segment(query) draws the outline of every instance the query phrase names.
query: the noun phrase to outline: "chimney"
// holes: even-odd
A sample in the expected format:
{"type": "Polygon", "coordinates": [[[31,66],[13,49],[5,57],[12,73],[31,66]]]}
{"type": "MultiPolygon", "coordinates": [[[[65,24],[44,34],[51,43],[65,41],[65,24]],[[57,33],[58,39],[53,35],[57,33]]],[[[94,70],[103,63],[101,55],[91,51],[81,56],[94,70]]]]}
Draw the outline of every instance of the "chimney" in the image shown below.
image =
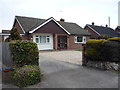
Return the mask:
{"type": "Polygon", "coordinates": [[[92,22],[92,25],[94,25],[94,22],[92,22]]]}
{"type": "Polygon", "coordinates": [[[65,21],[62,17],[60,20],[60,21],[64,22],[65,21]]]}
{"type": "Polygon", "coordinates": [[[107,23],[106,26],[107,27],[108,27],[107,23]]]}
{"type": "Polygon", "coordinates": [[[108,17],[108,24],[110,28],[110,17],[108,17]]]}

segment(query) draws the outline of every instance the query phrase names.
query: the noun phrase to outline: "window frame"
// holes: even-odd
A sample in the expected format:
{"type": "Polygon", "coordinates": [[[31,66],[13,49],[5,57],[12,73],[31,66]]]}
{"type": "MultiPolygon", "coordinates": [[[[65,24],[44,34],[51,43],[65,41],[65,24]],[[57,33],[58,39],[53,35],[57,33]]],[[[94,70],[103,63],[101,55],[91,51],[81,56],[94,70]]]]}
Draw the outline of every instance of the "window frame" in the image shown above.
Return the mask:
{"type": "Polygon", "coordinates": [[[40,43],[41,44],[45,44],[46,43],[46,35],[39,35],[40,43]],[[40,42],[42,41],[42,37],[45,37],[44,39],[45,41],[44,42],[40,42]]]}
{"type": "Polygon", "coordinates": [[[74,36],[74,43],[86,43],[86,36],[74,36]],[[82,37],[82,42],[78,42],[77,38],[78,40],[78,37],[82,37]]]}
{"type": "Polygon", "coordinates": [[[39,36],[37,34],[35,37],[35,43],[36,43],[39,44],[40,43],[39,36]],[[36,41],[36,39],[38,39],[38,43],[36,41]]]}
{"type": "Polygon", "coordinates": [[[52,43],[50,41],[50,36],[48,35],[47,34],[46,39],[46,43],[52,43]],[[48,38],[49,40],[49,42],[47,40],[48,38]]]}
{"type": "Polygon", "coordinates": [[[36,43],[39,44],[44,44],[51,43],[51,40],[49,35],[37,35],[35,37],[35,43],[36,43]],[[45,37],[44,41],[45,39],[45,42],[41,42],[41,38],[44,36],[45,37]],[[36,41],[36,39],[38,39],[38,43],[36,41]],[[48,41],[49,38],[49,43],[48,41]]]}

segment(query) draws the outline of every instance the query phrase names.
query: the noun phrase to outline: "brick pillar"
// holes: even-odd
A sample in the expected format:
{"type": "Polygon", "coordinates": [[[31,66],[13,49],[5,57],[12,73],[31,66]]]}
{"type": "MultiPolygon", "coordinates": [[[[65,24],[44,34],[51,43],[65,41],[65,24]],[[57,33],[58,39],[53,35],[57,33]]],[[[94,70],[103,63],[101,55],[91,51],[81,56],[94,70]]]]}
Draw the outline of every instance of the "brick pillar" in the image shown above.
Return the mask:
{"type": "Polygon", "coordinates": [[[67,34],[67,49],[69,49],[69,36],[67,34]]]}
{"type": "Polygon", "coordinates": [[[54,47],[55,45],[55,50],[57,50],[58,45],[58,41],[57,36],[59,35],[55,34],[55,38],[54,41],[55,39],[54,43],[55,41],[54,45],[55,43],[54,47]]]}
{"type": "Polygon", "coordinates": [[[86,53],[86,51],[85,44],[82,44],[82,66],[87,66],[86,53]]]}

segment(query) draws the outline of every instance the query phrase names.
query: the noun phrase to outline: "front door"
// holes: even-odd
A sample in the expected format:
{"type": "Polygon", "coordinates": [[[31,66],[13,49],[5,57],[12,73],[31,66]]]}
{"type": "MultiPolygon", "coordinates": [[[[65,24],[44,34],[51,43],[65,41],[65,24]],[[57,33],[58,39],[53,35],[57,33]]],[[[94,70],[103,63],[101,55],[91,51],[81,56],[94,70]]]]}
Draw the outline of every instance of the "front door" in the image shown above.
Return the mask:
{"type": "Polygon", "coordinates": [[[67,36],[58,36],[58,49],[67,49],[67,36]]]}

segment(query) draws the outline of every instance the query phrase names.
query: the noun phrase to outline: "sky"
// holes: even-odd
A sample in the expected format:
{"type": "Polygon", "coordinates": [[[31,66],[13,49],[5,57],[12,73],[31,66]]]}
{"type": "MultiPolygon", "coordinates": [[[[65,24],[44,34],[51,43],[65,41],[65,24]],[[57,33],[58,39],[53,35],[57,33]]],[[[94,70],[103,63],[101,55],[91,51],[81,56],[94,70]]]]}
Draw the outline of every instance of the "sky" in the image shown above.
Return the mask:
{"type": "Polygon", "coordinates": [[[105,26],[107,23],[108,25],[108,17],[110,17],[110,27],[114,29],[117,27],[118,23],[118,3],[120,0],[0,0],[0,33],[2,29],[7,30],[11,30],[14,20],[15,16],[23,16],[39,18],[43,19],[47,19],[51,17],[54,17],[58,22],[61,18],[65,19],[65,22],[72,22],[76,23],[82,27],[83,27],[83,29],[86,24],[90,24],[93,22],[96,24],[94,25],[105,26]]]}

